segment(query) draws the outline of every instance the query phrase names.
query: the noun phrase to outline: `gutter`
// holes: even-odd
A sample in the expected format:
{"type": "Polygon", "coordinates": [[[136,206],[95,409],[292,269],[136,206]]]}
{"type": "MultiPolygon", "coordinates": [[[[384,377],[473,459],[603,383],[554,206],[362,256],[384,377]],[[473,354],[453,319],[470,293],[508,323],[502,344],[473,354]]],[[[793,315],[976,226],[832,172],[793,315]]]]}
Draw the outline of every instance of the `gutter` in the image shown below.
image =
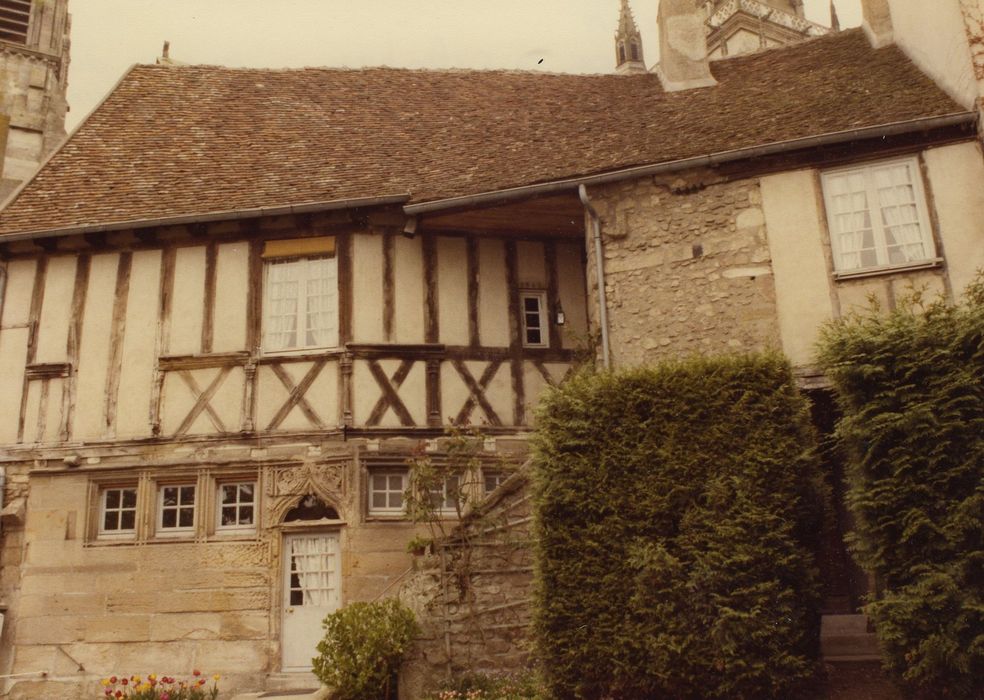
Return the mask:
{"type": "Polygon", "coordinates": [[[375,197],[344,199],[271,207],[262,207],[147,219],[140,219],[104,224],[97,224],[12,234],[0,234],[0,243],[15,241],[92,233],[98,233],[159,226],[167,226],[246,219],[259,217],[309,213],[400,204],[405,204],[411,197],[410,193],[375,197]]]}
{"type": "Polygon", "coordinates": [[[711,154],[639,166],[598,174],[438,200],[404,206],[405,213],[412,216],[454,209],[495,205],[536,196],[578,190],[582,185],[591,186],[703,167],[711,167],[727,163],[815,147],[847,143],[852,141],[901,135],[958,125],[976,125],[979,115],[972,110],[937,117],[923,118],[825,134],[718,152],[711,154]]]}
{"type": "Polygon", "coordinates": [[[599,306],[599,322],[601,333],[603,364],[605,370],[610,369],[610,358],[606,286],[604,270],[603,247],[600,225],[600,216],[588,197],[586,186],[582,183],[578,189],[579,198],[591,219],[595,249],[596,273],[598,284],[599,306]]]}

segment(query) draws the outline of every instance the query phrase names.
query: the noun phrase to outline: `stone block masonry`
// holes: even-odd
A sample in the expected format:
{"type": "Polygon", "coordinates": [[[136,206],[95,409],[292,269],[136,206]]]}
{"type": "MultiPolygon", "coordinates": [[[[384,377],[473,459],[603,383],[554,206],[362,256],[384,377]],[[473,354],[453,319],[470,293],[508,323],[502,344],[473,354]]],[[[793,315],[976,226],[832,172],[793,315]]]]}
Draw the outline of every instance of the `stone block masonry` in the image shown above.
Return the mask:
{"type": "MultiPolygon", "coordinates": [[[[743,352],[781,347],[771,262],[758,179],[727,181],[715,174],[694,173],[685,178],[643,179],[592,190],[590,194],[601,216],[612,357],[616,366],[640,365],[692,353],[743,352]]],[[[597,288],[594,259],[587,264],[592,287],[597,288]]],[[[597,327],[597,297],[595,293],[591,322],[597,327]]]]}

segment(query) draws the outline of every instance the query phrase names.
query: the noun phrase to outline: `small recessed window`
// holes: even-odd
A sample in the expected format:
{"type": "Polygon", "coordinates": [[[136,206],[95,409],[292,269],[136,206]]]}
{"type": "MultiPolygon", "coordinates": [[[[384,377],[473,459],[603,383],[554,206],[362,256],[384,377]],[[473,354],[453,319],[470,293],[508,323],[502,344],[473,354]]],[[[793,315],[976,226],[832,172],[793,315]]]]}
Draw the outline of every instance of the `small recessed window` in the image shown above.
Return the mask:
{"type": "Polygon", "coordinates": [[[457,514],[461,504],[461,478],[457,475],[450,475],[445,478],[439,486],[429,490],[429,494],[432,508],[437,512],[445,514],[457,514]]]}
{"type": "Polygon", "coordinates": [[[195,525],[196,497],[196,485],[191,485],[160,486],[159,495],[159,502],[157,526],[159,535],[172,535],[194,533],[195,525]]]}
{"type": "Polygon", "coordinates": [[[218,486],[216,510],[218,519],[217,530],[230,531],[255,530],[256,524],[256,495],[255,482],[250,482],[223,483],[218,486]]]}
{"type": "Polygon", "coordinates": [[[374,515],[401,515],[404,511],[404,493],[406,489],[406,470],[374,470],[369,473],[368,495],[369,499],[369,514],[374,515]]]}
{"type": "Polygon", "coordinates": [[[875,163],[866,166],[825,172],[822,178],[836,272],[843,273],[915,265],[934,260],[936,253],[931,233],[918,162],[915,157],[875,163]]]}
{"type": "Polygon", "coordinates": [[[523,341],[524,347],[546,347],[548,343],[548,332],[546,306],[546,293],[542,291],[522,291],[520,295],[523,341]]]}
{"type": "Polygon", "coordinates": [[[505,481],[508,475],[504,471],[498,470],[487,470],[483,469],[483,486],[484,494],[487,495],[493,492],[505,481]]]}
{"type": "Polygon", "coordinates": [[[100,495],[100,521],[98,534],[100,538],[129,538],[134,536],[136,531],[137,491],[136,487],[104,488],[100,495]]]}

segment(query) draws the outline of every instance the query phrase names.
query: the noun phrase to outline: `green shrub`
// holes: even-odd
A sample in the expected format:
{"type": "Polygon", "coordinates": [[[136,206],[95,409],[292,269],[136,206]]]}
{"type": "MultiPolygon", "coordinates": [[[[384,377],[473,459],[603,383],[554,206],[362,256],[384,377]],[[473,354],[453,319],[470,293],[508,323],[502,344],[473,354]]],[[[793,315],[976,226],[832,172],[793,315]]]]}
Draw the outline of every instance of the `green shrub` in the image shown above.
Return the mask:
{"type": "Polygon", "coordinates": [[[535,452],[534,493],[537,528],[537,600],[534,628],[545,679],[555,698],[690,698],[786,697],[815,672],[818,589],[811,550],[818,545],[824,493],[806,404],[797,392],[788,365],[776,356],[692,360],[619,374],[582,373],[546,398],[539,413],[535,452]]]}
{"type": "Polygon", "coordinates": [[[873,311],[829,326],[822,336],[820,359],[836,388],[842,415],[836,431],[847,456],[848,505],[857,523],[852,546],[857,562],[877,575],[882,592],[865,607],[880,639],[888,668],[905,682],[939,696],[974,697],[984,673],[984,278],[969,289],[966,306],[955,307],[940,301],[925,304],[915,293],[890,314],[873,311]]]}
{"type": "Polygon", "coordinates": [[[413,613],[395,598],[381,601],[352,603],[326,617],[323,623],[325,630],[325,637],[317,646],[318,656],[312,660],[315,675],[326,685],[332,688],[339,700],[379,700],[389,697],[394,677],[418,630],[413,613]]]}

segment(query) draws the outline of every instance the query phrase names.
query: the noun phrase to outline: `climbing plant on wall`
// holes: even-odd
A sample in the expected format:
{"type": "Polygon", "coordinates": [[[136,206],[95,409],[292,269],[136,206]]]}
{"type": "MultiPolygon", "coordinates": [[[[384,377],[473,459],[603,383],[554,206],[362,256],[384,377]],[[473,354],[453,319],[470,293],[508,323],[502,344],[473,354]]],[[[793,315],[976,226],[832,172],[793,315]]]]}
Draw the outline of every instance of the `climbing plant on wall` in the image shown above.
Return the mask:
{"type": "Polygon", "coordinates": [[[775,355],[691,360],[618,374],[584,372],[547,397],[538,415],[534,477],[538,568],[535,633],[545,679],[555,697],[678,698],[785,697],[815,673],[818,594],[812,551],[820,534],[824,493],[805,401],[798,394],[788,365],[775,355]]]}
{"type": "Polygon", "coordinates": [[[984,672],[984,276],[969,288],[964,306],[952,306],[941,300],[926,303],[918,292],[907,297],[889,314],[875,308],[827,327],[822,337],[820,359],[837,390],[842,415],[836,430],[848,456],[848,504],[857,523],[853,548],[860,565],[876,573],[882,591],[865,608],[877,631],[888,665],[903,681],[931,692],[934,697],[978,697],[984,672]]]}

